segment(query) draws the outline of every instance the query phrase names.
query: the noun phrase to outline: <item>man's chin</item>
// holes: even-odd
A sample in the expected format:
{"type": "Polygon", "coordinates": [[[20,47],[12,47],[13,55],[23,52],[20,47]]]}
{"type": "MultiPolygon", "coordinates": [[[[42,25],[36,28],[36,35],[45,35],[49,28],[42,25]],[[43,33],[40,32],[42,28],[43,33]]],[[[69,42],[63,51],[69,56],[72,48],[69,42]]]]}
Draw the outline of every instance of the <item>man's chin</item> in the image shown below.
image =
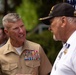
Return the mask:
{"type": "Polygon", "coordinates": [[[56,35],[53,35],[53,39],[56,41],[58,41],[58,39],[54,36],[56,35]]]}

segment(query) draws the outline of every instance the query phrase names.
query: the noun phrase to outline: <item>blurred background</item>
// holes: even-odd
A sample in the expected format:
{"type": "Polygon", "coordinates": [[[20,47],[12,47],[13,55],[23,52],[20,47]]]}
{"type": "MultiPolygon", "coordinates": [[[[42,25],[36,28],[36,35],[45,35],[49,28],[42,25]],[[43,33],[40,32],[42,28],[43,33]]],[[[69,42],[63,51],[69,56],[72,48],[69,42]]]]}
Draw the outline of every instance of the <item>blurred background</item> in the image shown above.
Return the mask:
{"type": "Polygon", "coordinates": [[[52,64],[53,64],[54,61],[56,57],[62,46],[62,43],[61,42],[57,42],[53,40],[52,35],[52,34],[49,30],[48,32],[48,27],[50,27],[40,22],[39,19],[41,17],[47,16],[48,15],[50,10],[52,6],[58,3],[63,2],[67,2],[71,4],[76,8],[75,6],[76,4],[76,0],[0,0],[0,24],[2,24],[2,20],[3,16],[10,12],[15,12],[19,14],[23,20],[27,33],[27,37],[26,38],[31,41],[37,42],[37,43],[41,44],[41,45],[43,48],[49,59],[52,64]]]}

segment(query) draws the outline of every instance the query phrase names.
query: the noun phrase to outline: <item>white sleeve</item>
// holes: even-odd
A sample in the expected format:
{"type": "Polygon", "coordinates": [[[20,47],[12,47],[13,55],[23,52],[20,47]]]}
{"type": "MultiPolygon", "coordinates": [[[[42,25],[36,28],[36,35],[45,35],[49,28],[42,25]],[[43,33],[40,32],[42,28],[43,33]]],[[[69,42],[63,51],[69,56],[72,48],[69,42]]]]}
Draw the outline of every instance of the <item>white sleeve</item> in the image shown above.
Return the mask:
{"type": "Polygon", "coordinates": [[[75,73],[75,75],[76,75],[76,49],[75,49],[72,55],[72,61],[71,59],[72,65],[72,69],[75,73]]]}

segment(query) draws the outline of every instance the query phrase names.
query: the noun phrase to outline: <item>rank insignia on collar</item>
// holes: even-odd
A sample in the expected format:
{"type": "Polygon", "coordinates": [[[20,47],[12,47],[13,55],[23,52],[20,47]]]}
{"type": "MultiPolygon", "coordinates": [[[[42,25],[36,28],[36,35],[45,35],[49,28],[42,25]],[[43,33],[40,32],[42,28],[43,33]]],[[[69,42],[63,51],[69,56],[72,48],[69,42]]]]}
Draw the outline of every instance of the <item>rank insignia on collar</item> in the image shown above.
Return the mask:
{"type": "Polygon", "coordinates": [[[36,50],[25,50],[25,54],[24,52],[25,56],[24,59],[27,60],[40,60],[40,56],[38,51],[36,50]]]}

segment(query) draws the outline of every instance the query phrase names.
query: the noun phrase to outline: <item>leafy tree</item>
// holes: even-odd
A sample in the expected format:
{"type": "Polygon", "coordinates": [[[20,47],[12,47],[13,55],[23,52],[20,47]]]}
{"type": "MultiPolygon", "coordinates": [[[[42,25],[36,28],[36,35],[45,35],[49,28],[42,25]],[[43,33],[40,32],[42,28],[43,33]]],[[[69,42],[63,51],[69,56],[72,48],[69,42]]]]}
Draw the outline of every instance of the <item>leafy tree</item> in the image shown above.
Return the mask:
{"type": "Polygon", "coordinates": [[[20,6],[19,8],[18,6],[16,11],[18,11],[16,12],[20,14],[23,20],[27,30],[30,30],[34,28],[38,23],[38,16],[36,11],[36,7],[32,2],[31,4],[30,0],[23,0],[21,5],[20,6]]]}

